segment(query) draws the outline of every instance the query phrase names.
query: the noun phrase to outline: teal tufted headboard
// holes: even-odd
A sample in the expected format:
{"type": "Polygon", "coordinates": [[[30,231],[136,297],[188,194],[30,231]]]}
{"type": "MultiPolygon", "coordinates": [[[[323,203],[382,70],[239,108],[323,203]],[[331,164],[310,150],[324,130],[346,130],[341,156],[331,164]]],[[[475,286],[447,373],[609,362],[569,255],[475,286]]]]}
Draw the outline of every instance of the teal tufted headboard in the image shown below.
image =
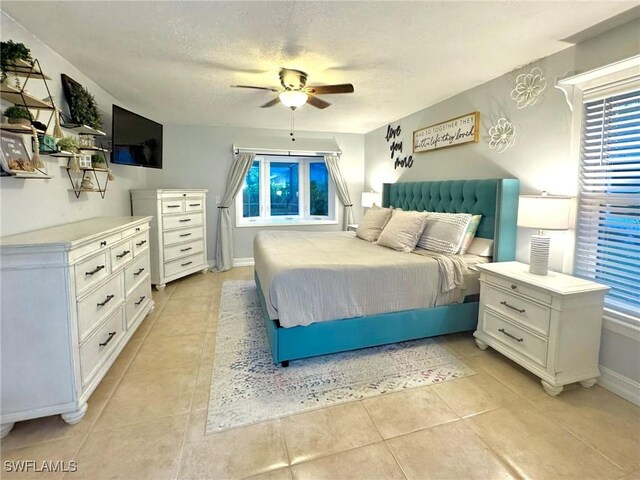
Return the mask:
{"type": "Polygon", "coordinates": [[[407,210],[480,214],[482,218],[476,236],[484,238],[494,239],[494,261],[509,261],[515,258],[516,225],[519,189],[519,179],[483,179],[476,180],[425,181],[421,182],[401,182],[383,185],[382,205],[407,210]]]}

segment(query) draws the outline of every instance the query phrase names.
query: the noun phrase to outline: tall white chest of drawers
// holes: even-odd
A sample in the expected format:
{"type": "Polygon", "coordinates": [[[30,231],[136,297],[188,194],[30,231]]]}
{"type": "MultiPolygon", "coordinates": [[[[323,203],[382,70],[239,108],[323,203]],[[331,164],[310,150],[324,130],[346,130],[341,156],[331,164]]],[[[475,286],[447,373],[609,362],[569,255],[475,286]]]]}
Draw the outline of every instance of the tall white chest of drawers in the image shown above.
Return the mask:
{"type": "Polygon", "coordinates": [[[1,385],[0,396],[1,436],[8,434],[16,421],[57,414],[69,423],[78,423],[87,411],[87,400],[144,318],[154,307],[151,292],[149,260],[149,217],[100,217],[7,237],[0,239],[0,362],[1,385]]]}
{"type": "Polygon", "coordinates": [[[550,271],[548,275],[542,276],[529,273],[529,265],[517,262],[502,262],[476,265],[480,273],[481,288],[478,327],[474,334],[478,346],[483,350],[490,346],[539,377],[543,387],[548,394],[554,396],[562,392],[564,385],[577,382],[588,388],[595,383],[599,374],[598,363],[604,299],[609,287],[586,280],[550,271]]]}
{"type": "Polygon", "coordinates": [[[152,215],[150,235],[151,265],[151,281],[159,291],[165,288],[166,283],[196,272],[208,270],[207,257],[206,224],[206,189],[144,189],[131,191],[132,214],[137,215],[152,215]]]}

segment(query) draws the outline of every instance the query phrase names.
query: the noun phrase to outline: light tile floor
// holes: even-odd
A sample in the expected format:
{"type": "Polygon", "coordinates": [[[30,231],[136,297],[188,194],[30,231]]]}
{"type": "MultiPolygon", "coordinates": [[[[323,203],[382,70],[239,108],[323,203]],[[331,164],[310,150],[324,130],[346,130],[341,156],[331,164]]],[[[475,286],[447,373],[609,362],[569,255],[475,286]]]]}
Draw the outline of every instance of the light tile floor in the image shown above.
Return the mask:
{"type": "Polygon", "coordinates": [[[146,318],[89,401],[89,410],[82,422],[70,427],[57,416],[18,423],[1,444],[3,470],[6,460],[76,461],[77,473],[34,473],[18,475],[2,470],[0,478],[29,478],[212,479],[400,479],[461,478],[498,479],[640,479],[640,408],[597,386],[588,390],[576,385],[555,398],[546,395],[535,377],[495,352],[478,350],[470,334],[443,337],[450,351],[477,371],[478,375],[305,413],[208,436],[204,435],[221,287],[224,280],[252,279],[252,268],[239,268],[220,274],[197,274],[169,285],[164,292],[154,292],[156,310],[146,318]]]}

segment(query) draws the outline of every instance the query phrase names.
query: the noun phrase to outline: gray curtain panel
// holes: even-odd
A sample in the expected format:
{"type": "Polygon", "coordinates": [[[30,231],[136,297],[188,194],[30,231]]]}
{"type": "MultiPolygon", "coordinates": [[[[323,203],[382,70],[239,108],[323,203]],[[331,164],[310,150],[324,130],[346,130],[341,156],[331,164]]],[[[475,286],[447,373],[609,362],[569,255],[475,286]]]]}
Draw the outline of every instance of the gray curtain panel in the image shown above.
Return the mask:
{"type": "Polygon", "coordinates": [[[236,155],[229,174],[225,193],[219,206],[216,240],[216,252],[215,256],[216,270],[221,271],[229,270],[233,265],[233,236],[232,223],[229,209],[234,199],[241,189],[245,180],[247,174],[255,158],[255,154],[245,153],[241,153],[236,155]]]}
{"type": "Polygon", "coordinates": [[[346,183],[341,173],[339,166],[339,156],[327,155],[324,158],[329,174],[336,189],[339,199],[344,206],[343,225],[343,230],[347,230],[347,225],[353,223],[353,207],[346,183]]]}

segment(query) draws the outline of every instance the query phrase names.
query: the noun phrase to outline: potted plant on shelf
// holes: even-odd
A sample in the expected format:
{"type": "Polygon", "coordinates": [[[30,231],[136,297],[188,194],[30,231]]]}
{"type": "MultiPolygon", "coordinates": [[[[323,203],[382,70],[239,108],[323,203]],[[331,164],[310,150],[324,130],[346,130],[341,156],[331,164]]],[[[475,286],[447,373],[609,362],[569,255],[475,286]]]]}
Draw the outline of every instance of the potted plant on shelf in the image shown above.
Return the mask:
{"type": "Polygon", "coordinates": [[[70,136],[61,139],[57,141],[57,146],[60,151],[65,151],[71,153],[78,153],[78,147],[79,147],[77,138],[70,136]]]}
{"type": "Polygon", "coordinates": [[[31,127],[32,116],[28,109],[22,106],[11,106],[4,110],[3,115],[8,118],[8,123],[13,124],[19,124],[31,127]]]}
{"type": "Polygon", "coordinates": [[[33,62],[30,51],[23,43],[16,43],[10,40],[0,43],[0,59],[1,81],[4,82],[7,77],[7,72],[11,67],[16,65],[19,60],[23,60],[31,64],[33,62]]]}

